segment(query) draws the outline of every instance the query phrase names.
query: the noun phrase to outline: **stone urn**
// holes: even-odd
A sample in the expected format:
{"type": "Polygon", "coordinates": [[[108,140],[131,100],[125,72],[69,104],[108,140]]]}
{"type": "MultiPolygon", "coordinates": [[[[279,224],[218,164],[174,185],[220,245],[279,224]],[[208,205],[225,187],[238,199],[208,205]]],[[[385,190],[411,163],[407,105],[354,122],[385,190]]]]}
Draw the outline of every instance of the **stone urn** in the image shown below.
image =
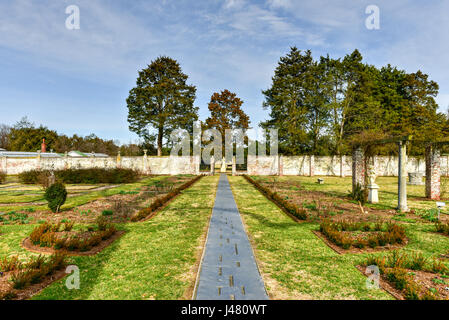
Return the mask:
{"type": "Polygon", "coordinates": [[[408,185],[423,185],[423,176],[424,176],[422,172],[410,172],[408,173],[409,181],[408,185]]]}

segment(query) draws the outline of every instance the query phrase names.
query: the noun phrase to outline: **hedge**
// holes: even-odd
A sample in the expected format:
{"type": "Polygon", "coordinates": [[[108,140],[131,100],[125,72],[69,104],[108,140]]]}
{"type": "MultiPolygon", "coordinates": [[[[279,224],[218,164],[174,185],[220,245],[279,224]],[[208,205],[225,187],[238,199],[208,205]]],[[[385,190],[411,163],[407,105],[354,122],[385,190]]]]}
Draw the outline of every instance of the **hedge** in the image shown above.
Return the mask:
{"type": "MultiPolygon", "coordinates": [[[[131,169],[115,168],[111,169],[97,168],[92,168],[90,169],[75,169],[53,170],[56,180],[57,180],[67,184],[96,184],[101,183],[116,184],[136,182],[139,178],[139,173],[136,171],[131,169]]],[[[39,183],[39,177],[42,175],[50,176],[50,170],[31,170],[19,174],[19,180],[25,184],[35,184],[39,183]]]]}

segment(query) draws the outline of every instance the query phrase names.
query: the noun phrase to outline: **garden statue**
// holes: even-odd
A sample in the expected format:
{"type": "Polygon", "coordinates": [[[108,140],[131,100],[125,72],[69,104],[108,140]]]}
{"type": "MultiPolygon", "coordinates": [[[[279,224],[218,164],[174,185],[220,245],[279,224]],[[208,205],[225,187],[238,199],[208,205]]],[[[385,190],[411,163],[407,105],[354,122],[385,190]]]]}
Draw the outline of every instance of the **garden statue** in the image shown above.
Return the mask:
{"type": "Polygon", "coordinates": [[[222,159],[221,167],[221,171],[222,173],[226,173],[226,161],[224,157],[222,159]]]}

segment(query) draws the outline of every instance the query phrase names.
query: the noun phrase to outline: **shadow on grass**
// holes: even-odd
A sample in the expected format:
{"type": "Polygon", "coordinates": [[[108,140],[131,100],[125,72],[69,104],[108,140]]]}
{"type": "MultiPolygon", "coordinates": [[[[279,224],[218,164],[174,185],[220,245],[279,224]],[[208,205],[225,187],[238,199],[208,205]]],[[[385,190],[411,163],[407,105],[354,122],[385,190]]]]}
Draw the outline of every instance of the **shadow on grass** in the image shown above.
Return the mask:
{"type": "Polygon", "coordinates": [[[243,211],[242,213],[255,219],[264,225],[271,228],[282,229],[288,229],[299,226],[298,225],[298,223],[292,220],[293,221],[278,223],[271,221],[267,218],[260,214],[255,213],[246,211],[243,211]]]}

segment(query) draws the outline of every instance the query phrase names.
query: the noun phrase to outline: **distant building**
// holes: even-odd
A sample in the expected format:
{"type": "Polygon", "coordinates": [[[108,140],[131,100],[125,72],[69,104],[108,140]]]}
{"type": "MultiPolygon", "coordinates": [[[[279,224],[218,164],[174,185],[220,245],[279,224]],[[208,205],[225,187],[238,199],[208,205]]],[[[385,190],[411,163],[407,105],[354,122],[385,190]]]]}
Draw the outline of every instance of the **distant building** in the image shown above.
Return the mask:
{"type": "MultiPolygon", "coordinates": [[[[39,154],[43,158],[60,158],[66,155],[62,153],[48,152],[31,152],[11,151],[7,151],[4,149],[0,149],[0,157],[15,158],[37,158],[39,154]]],[[[78,151],[70,151],[66,156],[73,158],[106,158],[110,157],[106,154],[100,153],[85,153],[78,151]]]]}
{"type": "MultiPolygon", "coordinates": [[[[10,151],[6,151],[0,150],[0,157],[17,158],[34,158],[38,157],[39,153],[40,152],[30,152],[10,151]]],[[[56,153],[51,152],[48,152],[44,153],[40,153],[40,156],[44,158],[61,157],[61,155],[56,153]]]]}
{"type": "MultiPolygon", "coordinates": [[[[0,157],[19,158],[35,158],[39,155],[44,158],[60,158],[65,156],[66,154],[56,153],[51,150],[51,152],[46,152],[47,145],[46,144],[45,139],[42,139],[41,150],[36,152],[7,151],[7,150],[0,148],[0,157]]],[[[85,153],[78,151],[71,151],[67,153],[67,157],[78,158],[105,158],[110,157],[106,154],[100,153],[85,153]]]]}
{"type": "Polygon", "coordinates": [[[68,151],[68,156],[74,158],[107,158],[110,157],[106,154],[100,153],[92,153],[94,152],[88,153],[84,153],[80,151],[70,151],[69,153],[68,151]]]}

